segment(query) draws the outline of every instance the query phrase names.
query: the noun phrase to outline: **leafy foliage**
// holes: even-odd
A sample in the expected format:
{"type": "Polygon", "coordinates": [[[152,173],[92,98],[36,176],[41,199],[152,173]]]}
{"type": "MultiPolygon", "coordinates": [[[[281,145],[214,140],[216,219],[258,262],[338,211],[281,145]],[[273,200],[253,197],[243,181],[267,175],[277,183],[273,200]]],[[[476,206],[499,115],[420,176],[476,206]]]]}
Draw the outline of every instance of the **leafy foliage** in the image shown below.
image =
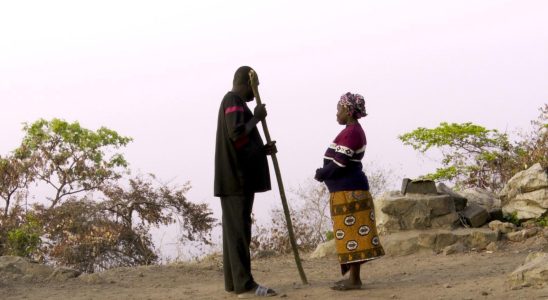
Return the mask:
{"type": "Polygon", "coordinates": [[[26,134],[21,145],[15,152],[17,157],[21,159],[31,159],[33,163],[32,174],[38,179],[45,182],[54,189],[55,195],[49,198],[52,208],[65,197],[82,192],[95,190],[108,181],[117,179],[121,177],[121,172],[126,168],[128,164],[123,155],[119,153],[108,154],[113,150],[127,145],[133,139],[119,135],[117,132],[104,127],[94,131],[83,128],[78,122],[71,123],[58,119],[47,121],[42,119],[30,124],[25,124],[24,129],[26,134]]]}
{"type": "Polygon", "coordinates": [[[419,128],[398,137],[403,143],[422,153],[434,148],[441,151],[443,158],[441,162],[443,168],[438,168],[436,172],[425,175],[427,179],[446,181],[454,181],[458,187],[478,187],[498,192],[513,175],[537,162],[548,165],[548,136],[545,130],[548,118],[548,103],[540,109],[541,113],[538,119],[532,122],[533,130],[528,134],[522,134],[520,141],[511,142],[506,133],[501,133],[494,129],[487,129],[481,126],[470,123],[449,123],[443,122],[436,128],[419,128]]]}
{"type": "Polygon", "coordinates": [[[42,120],[24,126],[25,136],[21,145],[11,156],[0,158],[0,195],[5,201],[4,213],[0,218],[0,256],[7,253],[36,258],[43,261],[70,266],[85,272],[93,272],[117,266],[146,265],[156,263],[158,258],[150,232],[151,228],[178,222],[182,224],[181,242],[196,241],[208,244],[211,240],[210,233],[215,221],[207,204],[196,204],[189,201],[185,195],[191,187],[188,183],[180,187],[158,184],[154,176],[129,178],[127,184],[121,180],[124,173],[129,173],[128,164],[123,155],[114,151],[126,145],[132,140],[106,128],[93,131],[81,127],[77,122],[71,123],[56,119],[50,121],[42,120]],[[45,184],[54,190],[47,206],[43,202],[35,203],[27,213],[20,206],[21,199],[28,197],[30,183],[45,184]]]}
{"type": "Polygon", "coordinates": [[[41,225],[36,217],[31,213],[24,215],[24,222],[19,226],[7,232],[7,254],[12,255],[33,258],[34,255],[38,250],[41,243],[41,225]]]}

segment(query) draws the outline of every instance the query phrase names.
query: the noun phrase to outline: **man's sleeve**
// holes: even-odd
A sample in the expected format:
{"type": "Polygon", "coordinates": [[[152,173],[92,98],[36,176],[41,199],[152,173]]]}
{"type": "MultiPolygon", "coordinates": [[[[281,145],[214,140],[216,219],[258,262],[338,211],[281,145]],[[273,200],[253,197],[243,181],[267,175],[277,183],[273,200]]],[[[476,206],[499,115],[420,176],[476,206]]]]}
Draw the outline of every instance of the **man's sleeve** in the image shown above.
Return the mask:
{"type": "Polygon", "coordinates": [[[224,103],[223,107],[225,116],[225,120],[228,133],[231,140],[234,144],[235,148],[238,149],[242,148],[244,145],[248,143],[249,139],[245,132],[245,124],[244,113],[245,109],[242,103],[236,99],[232,98],[228,98],[224,103]]]}

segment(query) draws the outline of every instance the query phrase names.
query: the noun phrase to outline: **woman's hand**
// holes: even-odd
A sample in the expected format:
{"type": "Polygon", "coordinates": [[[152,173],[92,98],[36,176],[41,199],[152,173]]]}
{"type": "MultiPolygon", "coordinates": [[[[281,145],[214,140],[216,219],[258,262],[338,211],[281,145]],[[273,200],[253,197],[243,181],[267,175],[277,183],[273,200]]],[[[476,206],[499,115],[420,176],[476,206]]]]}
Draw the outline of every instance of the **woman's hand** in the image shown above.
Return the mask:
{"type": "Polygon", "coordinates": [[[323,182],[325,180],[324,175],[323,168],[319,168],[317,169],[316,170],[316,171],[314,179],[320,182],[323,182]]]}

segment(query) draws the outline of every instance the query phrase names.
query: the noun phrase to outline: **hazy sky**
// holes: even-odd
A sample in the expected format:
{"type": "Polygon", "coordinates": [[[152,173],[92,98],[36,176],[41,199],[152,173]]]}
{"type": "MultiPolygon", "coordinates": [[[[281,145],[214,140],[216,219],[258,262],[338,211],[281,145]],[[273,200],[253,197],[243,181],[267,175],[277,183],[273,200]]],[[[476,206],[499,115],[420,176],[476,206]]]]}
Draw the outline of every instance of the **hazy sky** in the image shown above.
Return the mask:
{"type": "MultiPolygon", "coordinates": [[[[398,178],[413,177],[432,170],[437,165],[402,145],[397,136],[421,126],[433,127],[442,122],[473,122],[489,128],[511,131],[529,126],[529,121],[537,117],[539,107],[548,101],[548,1],[336,1],[236,1],[6,1],[0,2],[0,154],[8,154],[22,139],[22,123],[52,117],[79,122],[90,130],[105,126],[135,139],[124,151],[134,171],[156,173],[161,179],[180,183],[191,181],[193,188],[189,195],[192,200],[210,203],[219,217],[219,202],[212,195],[214,143],[218,108],[223,95],[231,88],[232,76],[238,66],[249,65],[256,69],[261,80],[260,91],[269,113],[267,119],[271,135],[277,142],[285,187],[296,186],[311,177],[322,162],[323,151],[342,128],[335,121],[336,104],[341,94],[349,91],[364,94],[369,115],[361,121],[369,141],[365,162],[396,171],[398,178]]],[[[257,198],[256,211],[259,215],[280,202],[275,184],[274,190],[257,198]]]]}

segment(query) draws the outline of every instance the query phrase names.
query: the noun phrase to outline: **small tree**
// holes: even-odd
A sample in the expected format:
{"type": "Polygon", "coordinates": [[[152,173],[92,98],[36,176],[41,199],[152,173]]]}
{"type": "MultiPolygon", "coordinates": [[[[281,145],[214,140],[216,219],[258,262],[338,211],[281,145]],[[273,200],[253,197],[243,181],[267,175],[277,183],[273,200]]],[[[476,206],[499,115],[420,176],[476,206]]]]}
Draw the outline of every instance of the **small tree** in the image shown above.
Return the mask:
{"type": "Polygon", "coordinates": [[[500,189],[507,178],[502,178],[501,168],[507,157],[511,156],[511,146],[506,134],[501,133],[496,130],[489,130],[481,126],[470,123],[459,124],[442,122],[438,127],[431,129],[421,127],[409,133],[404,134],[398,137],[405,145],[409,145],[423,154],[431,148],[438,148],[442,153],[443,157],[442,162],[443,168],[438,168],[435,173],[428,174],[424,177],[434,180],[442,180],[454,181],[461,186],[475,186],[483,188],[488,188],[495,191],[500,189]]]}
{"type": "Polygon", "coordinates": [[[40,180],[46,183],[54,189],[54,196],[47,199],[51,201],[50,209],[54,207],[65,197],[79,193],[98,189],[107,182],[121,177],[121,173],[127,166],[127,162],[121,153],[108,154],[113,150],[127,145],[133,139],[119,135],[116,131],[103,127],[94,132],[84,128],[77,122],[71,123],[58,119],[47,121],[42,119],[24,126],[25,135],[21,147],[16,150],[17,157],[24,159],[31,159],[33,163],[32,173],[40,180]]]}
{"type": "Polygon", "coordinates": [[[548,137],[546,133],[548,116],[548,105],[545,104],[538,119],[532,122],[533,130],[527,134],[522,134],[521,139],[515,142],[510,142],[507,134],[470,123],[449,123],[442,122],[437,128],[419,128],[398,137],[405,145],[409,145],[423,154],[431,148],[438,148],[442,154],[442,168],[438,168],[435,172],[423,176],[429,179],[454,181],[457,187],[478,187],[488,189],[495,192],[499,191],[503,186],[513,175],[537,162],[541,162],[546,166],[548,162],[548,137]]]}
{"type": "Polygon", "coordinates": [[[539,161],[545,168],[548,167],[548,104],[546,104],[542,107],[538,109],[540,113],[536,120],[531,120],[532,129],[531,131],[520,134],[520,140],[516,142],[515,149],[517,163],[515,166],[521,169],[526,169],[539,161]]]}

